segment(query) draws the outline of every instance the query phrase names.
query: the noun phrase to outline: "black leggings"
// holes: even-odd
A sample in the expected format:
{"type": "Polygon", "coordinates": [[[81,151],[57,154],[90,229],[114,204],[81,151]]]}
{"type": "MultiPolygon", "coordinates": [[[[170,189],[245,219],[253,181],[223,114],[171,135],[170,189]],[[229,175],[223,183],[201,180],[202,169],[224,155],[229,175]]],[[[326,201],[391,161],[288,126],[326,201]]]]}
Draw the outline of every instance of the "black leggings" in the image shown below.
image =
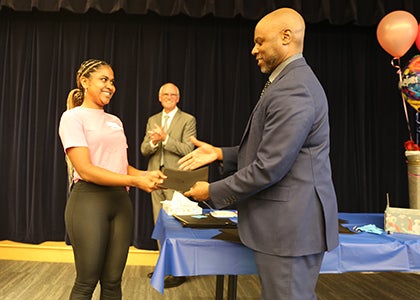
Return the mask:
{"type": "Polygon", "coordinates": [[[79,181],[74,185],[67,202],[65,213],[65,220],[66,226],[74,254],[77,276],[69,299],[91,299],[96,286],[99,280],[101,287],[101,299],[121,299],[121,279],[126,262],[131,239],[133,220],[133,211],[131,201],[128,193],[124,187],[110,187],[79,181]]]}

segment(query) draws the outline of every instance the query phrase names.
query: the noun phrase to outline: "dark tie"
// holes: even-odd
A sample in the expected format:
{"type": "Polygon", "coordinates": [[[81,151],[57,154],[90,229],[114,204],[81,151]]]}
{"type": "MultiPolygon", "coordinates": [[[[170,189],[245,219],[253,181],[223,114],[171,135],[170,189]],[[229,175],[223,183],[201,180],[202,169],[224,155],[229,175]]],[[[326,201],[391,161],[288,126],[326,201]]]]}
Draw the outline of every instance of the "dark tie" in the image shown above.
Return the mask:
{"type": "Polygon", "coordinates": [[[267,80],[264,86],[262,92],[261,90],[260,98],[262,97],[268,87],[271,83],[271,81],[269,80],[267,80]]]}

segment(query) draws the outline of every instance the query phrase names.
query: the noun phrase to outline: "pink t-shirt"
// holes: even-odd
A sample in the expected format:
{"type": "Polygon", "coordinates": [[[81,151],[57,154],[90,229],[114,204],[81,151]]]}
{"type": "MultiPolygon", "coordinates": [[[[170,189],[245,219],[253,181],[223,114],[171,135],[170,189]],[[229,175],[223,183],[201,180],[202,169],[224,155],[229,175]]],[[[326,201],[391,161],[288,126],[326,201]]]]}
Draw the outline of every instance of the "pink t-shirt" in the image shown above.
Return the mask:
{"type": "MultiPolygon", "coordinates": [[[[128,147],[122,123],[119,118],[100,109],[94,109],[81,107],[77,107],[66,111],[62,115],[59,127],[59,133],[65,152],[68,148],[75,147],[88,147],[92,164],[119,174],[127,174],[128,165],[127,150],[128,147]]],[[[76,170],[74,170],[74,181],[81,179],[76,170]]]]}

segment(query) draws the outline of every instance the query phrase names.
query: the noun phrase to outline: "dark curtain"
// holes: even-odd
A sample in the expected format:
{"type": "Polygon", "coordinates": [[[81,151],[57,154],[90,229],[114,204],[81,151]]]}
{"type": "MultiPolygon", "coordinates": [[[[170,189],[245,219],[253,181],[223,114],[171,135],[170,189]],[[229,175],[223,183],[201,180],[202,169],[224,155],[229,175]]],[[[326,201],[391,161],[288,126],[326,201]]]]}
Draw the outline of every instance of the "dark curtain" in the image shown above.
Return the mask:
{"type": "Polygon", "coordinates": [[[199,18],[209,15],[221,18],[233,18],[240,16],[246,19],[256,20],[273,10],[280,7],[291,7],[301,12],[307,22],[314,23],[326,21],[332,24],[342,24],[351,23],[364,26],[377,24],[386,13],[400,9],[408,11],[412,13],[419,12],[420,4],[417,0],[329,0],[205,0],[64,0],[60,1],[48,0],[0,0],[0,7],[6,7],[18,11],[29,11],[36,9],[41,11],[56,12],[62,9],[77,13],[86,13],[90,8],[106,14],[122,11],[128,14],[145,14],[152,12],[162,16],[173,16],[181,14],[195,18],[199,18]]]}
{"type": "MultiPolygon", "coordinates": [[[[98,3],[132,3],[128,1],[82,1],[89,7],[91,2],[97,10],[90,10],[80,15],[66,10],[72,7],[75,12],[85,12],[74,8],[77,1],[62,1],[63,7],[46,9],[48,1],[35,1],[37,10],[29,11],[34,5],[18,7],[13,2],[26,4],[32,1],[0,1],[3,7],[0,11],[0,179],[2,190],[0,205],[0,238],[29,243],[38,243],[48,240],[65,240],[64,211],[66,199],[66,169],[63,149],[57,133],[60,116],[64,110],[67,94],[75,85],[75,74],[81,62],[88,58],[104,59],[112,64],[116,78],[117,92],[106,110],[122,118],[129,145],[129,162],[140,169],[146,169],[147,159],[141,156],[139,146],[144,135],[147,118],[162,109],[156,95],[162,83],[170,81],[178,85],[181,92],[180,108],[196,116],[198,137],[215,145],[233,145],[239,142],[247,120],[266,78],[259,70],[250,52],[253,46],[253,29],[257,20],[238,9],[233,13],[216,17],[206,12],[196,18],[192,15],[173,15],[149,8],[141,14],[128,13],[120,8],[113,13],[106,14],[98,11],[98,3]]],[[[308,22],[304,54],[325,88],[330,103],[331,145],[331,159],[340,212],[384,212],[387,192],[390,196],[392,206],[408,207],[407,179],[403,143],[409,137],[401,97],[397,88],[398,78],[395,68],[390,65],[391,57],[379,45],[376,38],[376,22],[384,13],[384,5],[378,5],[372,15],[358,13],[358,21],[353,18],[344,18],[332,24],[331,19],[314,10],[311,21],[326,20],[314,23],[308,22]],[[361,22],[362,14],[365,18],[372,17],[371,24],[362,26],[347,22],[361,22]]],[[[130,189],[135,212],[134,246],[144,249],[156,249],[155,241],[150,238],[153,228],[150,195],[137,189],[130,189]]],[[[418,50],[413,48],[400,60],[403,66],[418,50]]],[[[160,1],[180,4],[178,8],[193,5],[194,1],[160,1]]],[[[259,15],[277,5],[272,1],[265,1],[272,4],[254,13],[259,15]]],[[[210,175],[212,181],[220,176],[213,165],[210,175]]],[[[415,112],[409,107],[410,119],[415,112]]],[[[220,1],[226,6],[234,3],[220,1]]]]}

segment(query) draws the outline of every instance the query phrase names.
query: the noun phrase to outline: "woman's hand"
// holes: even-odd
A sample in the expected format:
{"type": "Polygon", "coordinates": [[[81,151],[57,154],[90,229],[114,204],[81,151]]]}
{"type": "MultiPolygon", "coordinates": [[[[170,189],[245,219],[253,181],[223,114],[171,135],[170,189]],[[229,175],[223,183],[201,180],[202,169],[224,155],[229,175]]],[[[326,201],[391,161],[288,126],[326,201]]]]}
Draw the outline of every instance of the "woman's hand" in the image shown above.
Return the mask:
{"type": "Polygon", "coordinates": [[[135,186],[149,193],[155,190],[161,189],[160,186],[167,177],[160,170],[157,170],[153,171],[146,171],[141,174],[142,175],[136,176],[136,181],[135,186]]]}

